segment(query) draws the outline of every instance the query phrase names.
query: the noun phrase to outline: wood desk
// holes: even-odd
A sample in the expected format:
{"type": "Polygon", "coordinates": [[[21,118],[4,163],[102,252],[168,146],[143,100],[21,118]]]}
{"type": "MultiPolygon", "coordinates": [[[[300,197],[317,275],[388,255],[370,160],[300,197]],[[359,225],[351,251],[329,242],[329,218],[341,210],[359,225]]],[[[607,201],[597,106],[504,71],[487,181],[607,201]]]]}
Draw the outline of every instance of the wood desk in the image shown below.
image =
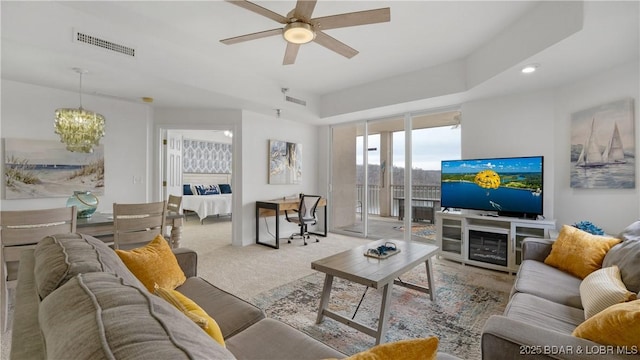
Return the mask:
{"type": "MultiPolygon", "coordinates": [[[[93,236],[108,244],[113,243],[114,223],[113,214],[100,213],[96,212],[90,218],[84,219],[77,219],[76,230],[77,232],[93,236]]],[[[176,248],[180,247],[180,243],[184,216],[183,214],[168,214],[166,217],[166,225],[172,226],[170,244],[172,248],[176,248]]]]}
{"type": "Polygon", "coordinates": [[[429,294],[431,301],[436,303],[436,294],[431,259],[438,251],[438,246],[398,240],[380,240],[315,261],[311,263],[311,268],[326,274],[316,321],[317,324],[321,323],[326,316],[376,338],[376,345],[384,342],[388,324],[392,289],[392,285],[398,285],[429,294]],[[377,289],[383,289],[378,325],[376,329],[370,327],[329,309],[328,306],[334,277],[338,277],[370,287],[377,289]],[[425,262],[428,287],[416,284],[400,281],[398,277],[420,264],[425,262]],[[384,259],[375,259],[363,255],[367,250],[382,245],[388,241],[393,242],[401,252],[384,259]]]}
{"type": "MultiPolygon", "coordinates": [[[[284,214],[285,210],[298,210],[300,199],[276,199],[278,200],[256,201],[256,211],[255,215],[256,223],[256,244],[264,245],[272,248],[279,249],[279,229],[280,215],[284,214]],[[260,242],[259,235],[259,223],[260,217],[265,217],[267,216],[276,216],[275,227],[275,245],[268,243],[260,242]]],[[[312,234],[325,237],[327,236],[327,202],[325,198],[321,198],[317,206],[324,208],[324,224],[322,233],[310,232],[312,234]]]]}

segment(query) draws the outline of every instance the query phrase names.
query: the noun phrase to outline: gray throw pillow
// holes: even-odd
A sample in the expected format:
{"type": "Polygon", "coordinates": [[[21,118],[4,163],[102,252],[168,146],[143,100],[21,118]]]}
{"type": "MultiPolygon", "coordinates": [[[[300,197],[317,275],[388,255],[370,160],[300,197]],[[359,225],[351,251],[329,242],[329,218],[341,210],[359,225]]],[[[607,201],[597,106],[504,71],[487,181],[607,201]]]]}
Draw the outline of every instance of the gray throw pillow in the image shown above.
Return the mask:
{"type": "Polygon", "coordinates": [[[623,241],[610,249],[603,261],[602,267],[609,267],[615,265],[619,267],[621,274],[622,281],[626,285],[627,289],[636,293],[640,292],[640,222],[635,222],[624,230],[619,236],[623,241]]]}
{"type": "Polygon", "coordinates": [[[43,299],[70,279],[78,274],[93,272],[106,272],[116,274],[128,284],[142,286],[138,279],[132,274],[112,249],[100,240],[88,235],[73,233],[68,233],[49,236],[45,237],[37,244],[34,252],[35,260],[35,267],[34,272],[37,290],[39,295],[43,299]]]}
{"type": "Polygon", "coordinates": [[[76,275],[42,301],[38,315],[38,320],[46,346],[47,357],[51,359],[83,359],[102,360],[115,359],[122,360],[155,359],[188,360],[193,359],[236,359],[231,353],[219,344],[197,325],[168,302],[150,293],[144,288],[123,284],[122,279],[102,271],[76,275]]]}
{"type": "Polygon", "coordinates": [[[622,239],[624,241],[629,240],[633,240],[637,241],[640,240],[640,221],[636,221],[623,230],[618,236],[618,238],[622,239]]]}

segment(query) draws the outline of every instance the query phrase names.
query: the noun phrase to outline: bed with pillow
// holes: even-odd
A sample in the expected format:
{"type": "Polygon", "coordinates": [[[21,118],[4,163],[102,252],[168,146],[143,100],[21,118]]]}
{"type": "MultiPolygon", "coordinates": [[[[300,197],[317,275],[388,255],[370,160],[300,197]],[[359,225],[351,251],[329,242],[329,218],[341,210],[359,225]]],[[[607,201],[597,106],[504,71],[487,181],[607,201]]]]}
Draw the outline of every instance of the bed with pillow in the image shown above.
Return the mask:
{"type": "Polygon", "coordinates": [[[182,207],[185,213],[192,212],[196,212],[202,224],[203,220],[210,216],[231,215],[232,211],[232,201],[231,174],[209,174],[183,173],[183,190],[182,207]]]}

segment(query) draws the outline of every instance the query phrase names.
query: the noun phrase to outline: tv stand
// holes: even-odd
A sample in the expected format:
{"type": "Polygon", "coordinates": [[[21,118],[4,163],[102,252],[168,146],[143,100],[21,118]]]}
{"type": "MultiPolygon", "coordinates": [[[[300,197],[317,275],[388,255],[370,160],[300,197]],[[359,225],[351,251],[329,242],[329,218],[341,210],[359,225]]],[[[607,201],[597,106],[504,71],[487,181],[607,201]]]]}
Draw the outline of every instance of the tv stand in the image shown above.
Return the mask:
{"type": "Polygon", "coordinates": [[[436,240],[439,247],[439,256],[466,264],[512,273],[516,273],[522,260],[522,240],[527,237],[549,238],[551,231],[555,230],[556,224],[555,220],[542,220],[519,218],[489,214],[467,214],[453,211],[445,212],[440,211],[435,213],[436,227],[436,240]]]}
{"type": "Polygon", "coordinates": [[[498,216],[506,217],[510,217],[522,219],[526,219],[535,220],[537,219],[537,215],[533,214],[522,213],[516,212],[507,212],[499,211],[497,215],[498,216]]]}

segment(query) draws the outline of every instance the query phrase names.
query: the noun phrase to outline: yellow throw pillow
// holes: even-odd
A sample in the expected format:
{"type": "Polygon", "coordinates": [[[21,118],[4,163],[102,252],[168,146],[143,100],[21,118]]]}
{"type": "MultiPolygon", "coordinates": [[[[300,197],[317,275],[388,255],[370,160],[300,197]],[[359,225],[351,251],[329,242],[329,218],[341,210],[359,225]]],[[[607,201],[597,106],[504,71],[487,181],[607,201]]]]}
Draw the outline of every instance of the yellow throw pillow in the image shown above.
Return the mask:
{"type": "Polygon", "coordinates": [[[612,266],[597,270],[585,277],[579,287],[582,304],[586,319],[591,317],[610,306],[620,303],[636,299],[636,294],[628,290],[622,281],[620,271],[617,266],[612,266]]]}
{"type": "Polygon", "coordinates": [[[163,288],[156,285],[154,293],[174,306],[188,317],[204,330],[209,336],[218,342],[221,346],[226,347],[222,333],[220,328],[216,321],[212,318],[198,305],[192,300],[176,290],[163,288]]]}
{"type": "Polygon", "coordinates": [[[115,250],[117,254],[122,260],[130,271],[137,277],[150,292],[153,292],[156,283],[161,287],[173,289],[182,284],[186,281],[186,277],[179,265],[176,258],[166,240],[160,234],[156,238],[143,247],[137,248],[130,250],[115,250]]]}
{"type": "Polygon", "coordinates": [[[586,320],[575,329],[571,335],[586,339],[605,345],[618,346],[623,346],[640,348],[640,300],[617,304],[609,307],[590,318],[586,320]]]}
{"type": "Polygon", "coordinates": [[[567,272],[583,279],[592,272],[601,268],[603,260],[609,249],[621,241],[620,239],[608,237],[593,235],[572,226],[564,225],[561,230],[557,240],[553,243],[551,251],[543,263],[567,272]]]}
{"type": "Polygon", "coordinates": [[[386,343],[375,346],[370,349],[351,356],[343,360],[384,360],[388,359],[401,360],[435,360],[437,355],[438,337],[428,337],[430,338],[402,340],[390,343],[386,343]]]}

